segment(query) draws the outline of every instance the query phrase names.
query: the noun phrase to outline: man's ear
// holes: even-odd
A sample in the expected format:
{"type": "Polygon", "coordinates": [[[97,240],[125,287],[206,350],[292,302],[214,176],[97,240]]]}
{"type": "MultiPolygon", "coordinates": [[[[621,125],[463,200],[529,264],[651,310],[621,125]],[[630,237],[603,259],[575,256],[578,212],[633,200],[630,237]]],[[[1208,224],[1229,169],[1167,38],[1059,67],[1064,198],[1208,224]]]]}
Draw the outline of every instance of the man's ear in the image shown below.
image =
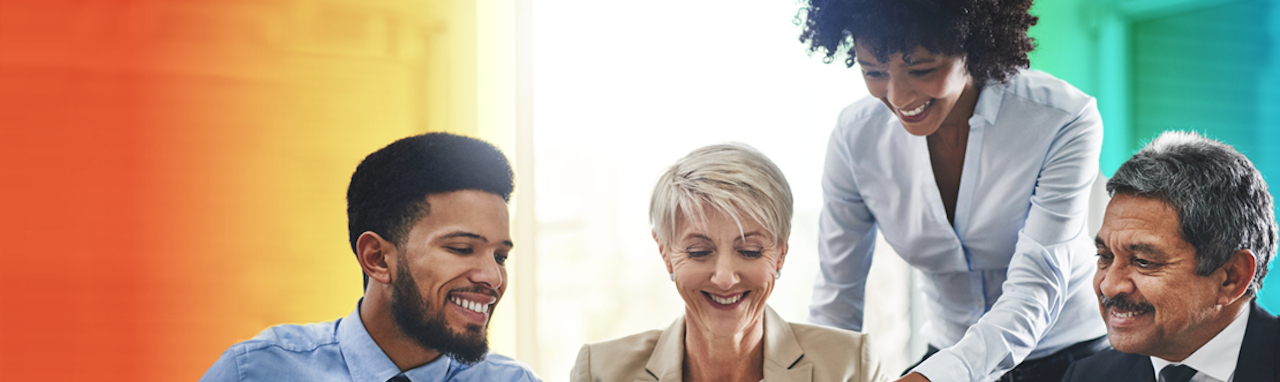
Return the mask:
{"type": "Polygon", "coordinates": [[[366,231],[358,237],[356,245],[356,253],[358,261],[365,274],[369,276],[371,281],[383,284],[391,283],[390,270],[394,267],[396,258],[396,247],[373,231],[366,231]]]}
{"type": "Polygon", "coordinates": [[[1245,294],[1253,279],[1256,268],[1256,260],[1250,250],[1246,249],[1241,249],[1233,254],[1229,260],[1216,272],[1224,272],[1218,300],[1218,305],[1226,305],[1234,302],[1245,294]]]}
{"type": "Polygon", "coordinates": [[[669,274],[673,272],[673,267],[668,256],[664,246],[658,238],[656,231],[652,231],[652,236],[655,242],[658,246],[659,251],[662,258],[665,266],[669,274]]]}

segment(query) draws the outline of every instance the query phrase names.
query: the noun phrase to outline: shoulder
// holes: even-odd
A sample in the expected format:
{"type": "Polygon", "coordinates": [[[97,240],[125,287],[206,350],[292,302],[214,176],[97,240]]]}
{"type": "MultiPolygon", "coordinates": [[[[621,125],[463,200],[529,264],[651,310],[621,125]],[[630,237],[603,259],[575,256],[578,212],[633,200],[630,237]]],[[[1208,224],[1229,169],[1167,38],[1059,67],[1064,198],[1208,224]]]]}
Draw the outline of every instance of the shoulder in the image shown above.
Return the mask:
{"type": "Polygon", "coordinates": [[[1110,381],[1130,375],[1135,367],[1141,367],[1144,361],[1149,366],[1150,360],[1147,356],[1125,353],[1111,349],[1074,362],[1071,366],[1071,370],[1066,381],[1110,381]]]}
{"type": "Polygon", "coordinates": [[[312,375],[345,371],[345,365],[340,361],[342,356],[335,333],[338,321],[299,325],[279,325],[264,330],[252,339],[240,342],[228,348],[205,374],[200,381],[235,381],[272,380],[274,375],[289,375],[296,371],[306,375],[312,375]]]}
{"type": "Polygon", "coordinates": [[[647,375],[645,367],[654,352],[657,343],[663,332],[662,330],[652,330],[607,341],[583,345],[573,368],[571,380],[576,381],[595,381],[630,380],[647,375]]]}
{"type": "Polygon", "coordinates": [[[611,358],[611,363],[621,358],[634,358],[647,360],[653,352],[657,342],[663,331],[655,329],[607,341],[584,345],[582,352],[589,352],[593,359],[598,356],[611,358]]]}
{"type": "Polygon", "coordinates": [[[815,377],[821,376],[823,380],[874,380],[887,375],[867,334],[843,329],[800,323],[789,323],[796,340],[804,350],[803,361],[814,365],[815,377]]]}
{"type": "Polygon", "coordinates": [[[305,324],[286,324],[274,326],[266,329],[253,338],[233,345],[232,349],[236,349],[239,353],[246,354],[261,351],[275,350],[299,353],[312,352],[327,346],[336,346],[338,342],[336,334],[337,325],[340,320],[319,323],[305,324]]]}
{"type": "Polygon", "coordinates": [[[843,108],[839,115],[835,135],[845,136],[856,135],[871,132],[881,132],[887,130],[876,128],[895,121],[894,116],[880,100],[871,96],[867,96],[843,108]]]}
{"type": "Polygon", "coordinates": [[[1037,70],[1024,70],[1004,83],[996,85],[1004,87],[1005,101],[1017,103],[1024,107],[1033,107],[1050,110],[1055,110],[1071,116],[1077,115],[1087,106],[1094,103],[1094,98],[1076,88],[1070,84],[1051,75],[1037,70]]]}
{"type": "Polygon", "coordinates": [[[825,353],[832,351],[845,351],[855,354],[861,352],[867,341],[867,335],[859,332],[824,326],[802,323],[788,322],[798,342],[808,350],[820,350],[825,353]]]}
{"type": "Polygon", "coordinates": [[[484,380],[495,381],[541,381],[529,366],[521,362],[500,354],[494,353],[490,353],[485,359],[478,363],[470,366],[461,372],[485,377],[484,380]]]}

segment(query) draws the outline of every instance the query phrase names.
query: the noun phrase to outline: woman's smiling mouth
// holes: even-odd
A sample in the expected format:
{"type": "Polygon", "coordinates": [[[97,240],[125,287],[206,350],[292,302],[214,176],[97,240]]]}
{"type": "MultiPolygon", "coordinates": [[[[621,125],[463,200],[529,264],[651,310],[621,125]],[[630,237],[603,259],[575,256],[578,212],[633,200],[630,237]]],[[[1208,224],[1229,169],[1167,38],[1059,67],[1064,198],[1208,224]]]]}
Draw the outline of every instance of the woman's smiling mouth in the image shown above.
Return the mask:
{"type": "Polygon", "coordinates": [[[935,99],[929,99],[929,100],[917,107],[913,109],[909,110],[899,110],[900,114],[905,117],[914,117],[920,114],[926,110],[926,108],[930,106],[935,99]]]}
{"type": "Polygon", "coordinates": [[[723,296],[703,291],[702,294],[707,297],[713,307],[724,309],[730,309],[739,304],[750,291],[746,291],[733,295],[723,296]]]}

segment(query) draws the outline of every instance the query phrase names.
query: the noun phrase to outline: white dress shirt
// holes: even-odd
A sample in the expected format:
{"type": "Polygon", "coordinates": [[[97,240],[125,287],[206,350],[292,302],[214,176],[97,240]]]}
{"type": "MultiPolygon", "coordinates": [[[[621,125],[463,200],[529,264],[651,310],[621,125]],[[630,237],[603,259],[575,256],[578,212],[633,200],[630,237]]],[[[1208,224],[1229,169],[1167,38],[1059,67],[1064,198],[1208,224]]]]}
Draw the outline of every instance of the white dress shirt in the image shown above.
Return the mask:
{"type": "Polygon", "coordinates": [[[809,321],[861,331],[865,288],[877,229],[881,230],[885,240],[904,260],[926,275],[920,283],[930,312],[922,333],[930,344],[943,349],[914,370],[936,382],[994,380],[1023,360],[1046,356],[1073,344],[1105,334],[1091,283],[1096,266],[1094,244],[1086,227],[1089,189],[1097,173],[1103,130],[1094,99],[1049,74],[1025,70],[1003,84],[991,82],[982,88],[972,117],[952,226],[948,221],[935,180],[925,137],[909,135],[891,111],[872,96],[844,108],[829,142],[823,178],[824,205],[820,221],[820,273],[815,285],[809,321]]]}
{"type": "Polygon", "coordinates": [[[1160,382],[1158,372],[1168,365],[1186,365],[1198,371],[1189,382],[1233,382],[1234,375],[1247,326],[1249,313],[1251,306],[1245,305],[1229,325],[1180,363],[1168,361],[1154,356],[1150,357],[1156,374],[1156,380],[1160,382]]]}

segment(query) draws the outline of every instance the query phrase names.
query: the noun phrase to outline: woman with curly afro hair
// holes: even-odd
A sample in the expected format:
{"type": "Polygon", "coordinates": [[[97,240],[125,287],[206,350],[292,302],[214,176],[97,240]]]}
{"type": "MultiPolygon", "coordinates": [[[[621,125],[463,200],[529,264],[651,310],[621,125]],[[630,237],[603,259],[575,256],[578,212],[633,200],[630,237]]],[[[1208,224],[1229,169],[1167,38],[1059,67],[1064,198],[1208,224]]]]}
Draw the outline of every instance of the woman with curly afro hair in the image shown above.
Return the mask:
{"type": "Polygon", "coordinates": [[[1059,381],[1070,362],[1109,347],[1091,287],[1095,250],[1086,220],[1091,185],[1097,176],[1103,129],[1094,98],[1047,74],[1026,70],[1034,44],[1027,31],[1038,19],[1029,13],[1031,0],[808,0],[800,15],[803,19],[802,39],[811,51],[860,69],[871,96],[845,107],[829,140],[823,180],[824,203],[820,223],[820,274],[814,289],[809,321],[861,331],[866,284],[877,231],[904,260],[921,272],[928,319],[921,331],[931,348],[925,358],[905,375],[901,381],[1059,381]]]}

